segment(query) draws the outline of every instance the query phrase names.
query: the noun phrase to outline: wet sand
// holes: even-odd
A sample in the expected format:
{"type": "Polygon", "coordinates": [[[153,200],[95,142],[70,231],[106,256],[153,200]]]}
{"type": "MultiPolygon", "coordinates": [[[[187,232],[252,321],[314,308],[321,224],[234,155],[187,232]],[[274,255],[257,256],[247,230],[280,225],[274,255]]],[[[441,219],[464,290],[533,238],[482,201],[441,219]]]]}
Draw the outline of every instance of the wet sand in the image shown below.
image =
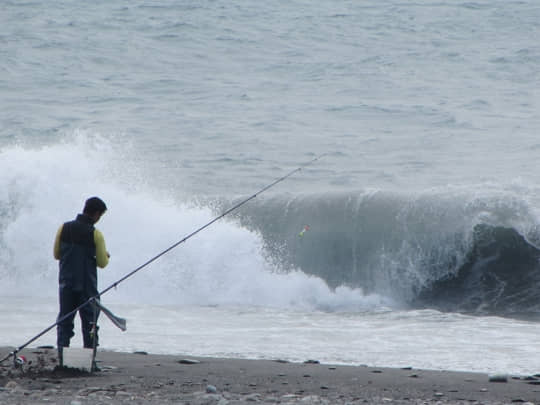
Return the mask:
{"type": "MultiPolygon", "coordinates": [[[[319,364],[314,361],[303,363],[290,363],[277,360],[256,360],[191,357],[187,355],[159,355],[98,351],[98,365],[102,370],[91,374],[74,369],[55,369],[56,353],[54,349],[26,349],[21,352],[28,360],[21,368],[14,368],[11,359],[0,366],[0,404],[67,404],[71,405],[94,404],[188,404],[195,405],[210,404],[229,405],[258,403],[263,404],[406,404],[507,404],[540,403],[540,378],[533,376],[508,376],[505,382],[492,382],[487,374],[444,371],[421,370],[412,368],[397,369],[319,364]]],[[[4,357],[13,348],[0,348],[0,356],[4,357]]]]}

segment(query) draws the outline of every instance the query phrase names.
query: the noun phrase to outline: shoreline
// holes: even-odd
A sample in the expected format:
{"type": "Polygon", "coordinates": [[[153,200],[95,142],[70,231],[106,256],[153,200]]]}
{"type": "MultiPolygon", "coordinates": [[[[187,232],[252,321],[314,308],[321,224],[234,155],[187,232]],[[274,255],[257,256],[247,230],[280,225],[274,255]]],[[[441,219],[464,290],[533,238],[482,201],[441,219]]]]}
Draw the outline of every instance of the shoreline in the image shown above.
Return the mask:
{"type": "MultiPolygon", "coordinates": [[[[100,403],[114,405],[127,403],[154,404],[170,403],[199,405],[206,404],[301,404],[411,403],[474,404],[540,403],[540,377],[508,377],[505,382],[492,382],[487,374],[467,372],[423,370],[411,368],[386,368],[321,364],[314,361],[303,363],[292,363],[276,360],[256,360],[134,353],[112,352],[98,349],[97,360],[101,371],[91,374],[72,369],[55,369],[56,349],[26,349],[20,352],[28,359],[22,370],[12,368],[11,358],[0,366],[0,403],[13,404],[63,404],[76,405],[100,403]]],[[[0,353],[2,358],[14,349],[2,346],[0,353]]]]}

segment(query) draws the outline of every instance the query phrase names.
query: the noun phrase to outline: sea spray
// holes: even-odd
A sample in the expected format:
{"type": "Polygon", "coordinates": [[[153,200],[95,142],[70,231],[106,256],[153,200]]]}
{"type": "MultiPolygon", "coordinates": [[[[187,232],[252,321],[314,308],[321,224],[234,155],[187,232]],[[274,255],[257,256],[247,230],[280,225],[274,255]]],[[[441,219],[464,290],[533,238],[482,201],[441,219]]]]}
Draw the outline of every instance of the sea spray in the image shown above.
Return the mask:
{"type": "MultiPolygon", "coordinates": [[[[0,268],[3,282],[1,287],[6,294],[16,291],[23,285],[35,295],[55,296],[57,285],[57,264],[52,257],[52,243],[58,226],[80,212],[82,202],[89,194],[102,196],[110,209],[96,226],[104,233],[111,256],[111,264],[99,274],[100,289],[110,284],[177,240],[215,217],[216,212],[210,208],[172,199],[155,189],[125,185],[134,172],[127,172],[123,178],[117,164],[128,165],[120,148],[102,137],[87,138],[83,134],[71,141],[40,148],[10,147],[2,150],[3,182],[6,192],[2,202],[3,209],[13,213],[4,217],[0,243],[5,252],[0,268]],[[21,161],[32,162],[21,166],[21,161]]],[[[267,258],[260,232],[245,228],[235,219],[224,219],[195,237],[179,249],[160,259],[147,270],[112,292],[107,299],[184,305],[188,304],[215,305],[243,304],[269,306],[335,309],[357,309],[390,304],[391,300],[373,295],[366,298],[361,288],[330,289],[323,279],[296,269],[283,274],[267,258]]]]}

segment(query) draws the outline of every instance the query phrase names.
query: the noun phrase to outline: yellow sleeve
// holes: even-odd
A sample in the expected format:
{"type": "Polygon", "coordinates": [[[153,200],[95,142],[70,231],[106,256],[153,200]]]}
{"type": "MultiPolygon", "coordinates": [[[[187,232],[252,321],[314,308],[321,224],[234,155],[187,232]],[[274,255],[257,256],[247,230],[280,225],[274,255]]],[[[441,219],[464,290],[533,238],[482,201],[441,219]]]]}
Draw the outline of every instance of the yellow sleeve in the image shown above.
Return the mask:
{"type": "Polygon", "coordinates": [[[55,259],[58,260],[60,259],[60,239],[63,227],[63,225],[61,225],[56,234],[56,236],[54,245],[53,254],[55,259]]]}
{"type": "Polygon", "coordinates": [[[106,267],[109,261],[109,255],[106,249],[105,243],[103,235],[99,230],[95,229],[94,232],[94,240],[96,248],[96,261],[98,267],[102,268],[106,267]]]}

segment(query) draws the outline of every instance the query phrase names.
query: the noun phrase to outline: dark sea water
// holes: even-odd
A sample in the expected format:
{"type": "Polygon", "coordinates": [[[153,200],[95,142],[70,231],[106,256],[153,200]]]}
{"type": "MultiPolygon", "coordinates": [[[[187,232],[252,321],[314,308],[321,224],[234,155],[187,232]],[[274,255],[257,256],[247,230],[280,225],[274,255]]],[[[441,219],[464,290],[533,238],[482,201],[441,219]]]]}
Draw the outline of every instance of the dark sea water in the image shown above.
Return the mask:
{"type": "Polygon", "coordinates": [[[130,313],[135,330],[118,341],[113,330],[108,338],[111,349],[145,348],[152,351],[198,350],[198,354],[301,359],[302,350],[318,351],[326,361],[386,365],[412,364],[424,367],[532,372],[540,359],[526,341],[539,332],[540,298],[539,162],[540,96],[540,4],[534,1],[442,2],[354,1],[194,2],[174,1],[5,2],[0,7],[0,299],[6,321],[18,326],[0,334],[13,346],[55,319],[57,265],[51,256],[53,234],[62,222],[75,216],[88,196],[101,195],[110,210],[97,226],[104,232],[113,260],[100,279],[101,289],[237,203],[319,155],[325,156],[250,201],[138,274],[106,298],[130,313]],[[185,337],[180,326],[163,332],[159,324],[184,325],[189,321],[195,330],[185,337]],[[272,345],[264,346],[261,338],[273,327],[276,332],[272,345]],[[366,329],[387,343],[375,350],[366,329]],[[296,336],[297,346],[280,347],[285,336],[296,336]],[[42,313],[23,308],[43,299],[42,313]],[[20,311],[26,314],[25,326],[11,316],[20,311]],[[157,323],[152,333],[135,323],[157,323]],[[222,345],[236,338],[239,348],[222,345]],[[450,332],[434,339],[441,328],[450,332]],[[193,342],[208,342],[194,350],[193,342]]]}

